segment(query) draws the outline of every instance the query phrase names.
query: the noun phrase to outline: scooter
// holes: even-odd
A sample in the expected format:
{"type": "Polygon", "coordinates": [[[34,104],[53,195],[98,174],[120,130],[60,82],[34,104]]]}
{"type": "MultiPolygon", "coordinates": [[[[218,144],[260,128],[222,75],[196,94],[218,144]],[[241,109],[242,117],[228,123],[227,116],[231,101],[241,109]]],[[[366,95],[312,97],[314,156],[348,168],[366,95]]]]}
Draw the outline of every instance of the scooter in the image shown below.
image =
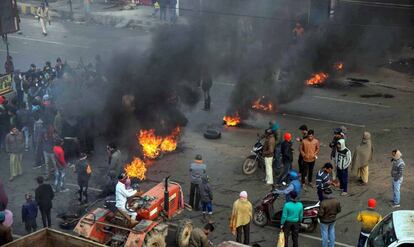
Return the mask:
{"type": "MultiPolygon", "coordinates": [[[[253,221],[255,225],[263,227],[266,225],[270,225],[280,227],[281,223],[282,210],[275,211],[274,207],[274,203],[280,196],[280,194],[274,193],[271,191],[261,200],[260,204],[256,206],[254,212],[253,217],[253,221]]],[[[313,201],[301,201],[303,205],[304,209],[304,216],[302,221],[300,225],[301,230],[308,232],[313,232],[316,230],[318,223],[317,217],[318,217],[319,206],[319,202],[313,201]]]]}

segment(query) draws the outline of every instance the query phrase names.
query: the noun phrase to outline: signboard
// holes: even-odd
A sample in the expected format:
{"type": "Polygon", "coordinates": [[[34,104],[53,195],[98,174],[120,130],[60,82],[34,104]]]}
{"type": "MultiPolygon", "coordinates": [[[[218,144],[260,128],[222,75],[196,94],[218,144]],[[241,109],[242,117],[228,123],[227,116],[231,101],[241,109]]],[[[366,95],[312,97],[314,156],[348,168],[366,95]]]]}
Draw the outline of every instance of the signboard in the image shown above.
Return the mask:
{"type": "Polygon", "coordinates": [[[12,74],[7,74],[5,75],[1,75],[0,78],[0,95],[3,95],[12,91],[12,74]]]}

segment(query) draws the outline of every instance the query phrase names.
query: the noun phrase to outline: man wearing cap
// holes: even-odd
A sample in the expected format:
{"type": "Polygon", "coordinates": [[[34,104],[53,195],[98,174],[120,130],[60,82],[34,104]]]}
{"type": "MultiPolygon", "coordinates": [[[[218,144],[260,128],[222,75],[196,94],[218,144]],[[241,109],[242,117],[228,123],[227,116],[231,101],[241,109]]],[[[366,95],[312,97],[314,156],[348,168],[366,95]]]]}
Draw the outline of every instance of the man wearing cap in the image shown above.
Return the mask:
{"type": "Polygon", "coordinates": [[[4,245],[13,241],[12,233],[11,228],[4,225],[3,223],[5,220],[5,214],[2,210],[0,213],[0,246],[4,245]]]}
{"type": "Polygon", "coordinates": [[[190,165],[189,171],[190,173],[190,182],[191,184],[190,189],[189,204],[194,210],[198,211],[200,208],[200,190],[199,186],[200,186],[202,182],[202,178],[206,173],[206,166],[203,162],[202,156],[199,154],[197,154],[194,161],[190,165]]]}
{"type": "Polygon", "coordinates": [[[286,202],[283,208],[281,222],[281,230],[283,230],[285,235],[285,247],[289,247],[288,242],[289,235],[291,232],[293,244],[293,247],[298,247],[298,240],[300,225],[303,219],[303,204],[297,201],[297,195],[295,191],[291,191],[288,196],[292,199],[288,202],[286,202]]]}
{"type": "Polygon", "coordinates": [[[248,200],[248,195],[246,191],[242,191],[239,196],[239,198],[233,204],[232,214],[230,220],[230,229],[233,235],[236,235],[236,241],[247,245],[249,244],[250,230],[250,222],[252,218],[252,204],[248,200]],[[243,241],[241,240],[243,235],[243,241]]]}
{"type": "Polygon", "coordinates": [[[403,181],[403,173],[405,165],[405,164],[402,158],[402,153],[398,150],[397,149],[392,151],[392,160],[391,158],[392,167],[391,171],[392,181],[393,194],[392,207],[395,208],[400,207],[400,188],[403,181]]]}
{"type": "Polygon", "coordinates": [[[272,193],[283,194],[287,195],[286,196],[286,202],[288,202],[292,200],[290,196],[290,192],[295,191],[297,199],[298,198],[300,197],[301,189],[301,182],[299,181],[299,177],[297,172],[293,170],[291,171],[290,171],[288,175],[290,180],[291,181],[287,187],[283,190],[276,189],[272,191],[272,193]]]}
{"type": "Polygon", "coordinates": [[[358,242],[358,247],[364,247],[366,241],[375,225],[379,223],[382,219],[382,216],[375,210],[376,204],[376,200],[372,198],[368,200],[368,207],[367,209],[360,212],[359,213],[357,217],[357,221],[362,223],[362,226],[358,242]]]}
{"type": "Polygon", "coordinates": [[[322,238],[322,247],[335,247],[335,223],[337,214],[341,212],[341,206],[339,201],[331,195],[333,191],[329,188],[325,189],[323,194],[324,200],[320,204],[320,208],[318,214],[320,222],[320,227],[322,238]]]}
{"type": "Polygon", "coordinates": [[[281,151],[283,167],[283,172],[280,176],[278,180],[278,184],[281,184],[284,179],[288,176],[289,172],[289,171],[292,167],[293,158],[293,154],[292,141],[291,143],[292,136],[290,133],[286,132],[284,135],[284,140],[281,144],[281,151]]]}

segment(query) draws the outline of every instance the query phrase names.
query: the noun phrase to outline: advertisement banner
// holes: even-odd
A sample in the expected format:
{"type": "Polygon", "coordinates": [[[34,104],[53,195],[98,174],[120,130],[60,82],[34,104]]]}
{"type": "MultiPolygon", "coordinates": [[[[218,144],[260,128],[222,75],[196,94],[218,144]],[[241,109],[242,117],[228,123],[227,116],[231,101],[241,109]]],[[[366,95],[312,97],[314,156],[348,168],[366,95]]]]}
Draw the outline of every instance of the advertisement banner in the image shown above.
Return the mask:
{"type": "Polygon", "coordinates": [[[12,91],[12,74],[7,74],[5,75],[0,75],[0,95],[3,95],[8,93],[12,91]]]}

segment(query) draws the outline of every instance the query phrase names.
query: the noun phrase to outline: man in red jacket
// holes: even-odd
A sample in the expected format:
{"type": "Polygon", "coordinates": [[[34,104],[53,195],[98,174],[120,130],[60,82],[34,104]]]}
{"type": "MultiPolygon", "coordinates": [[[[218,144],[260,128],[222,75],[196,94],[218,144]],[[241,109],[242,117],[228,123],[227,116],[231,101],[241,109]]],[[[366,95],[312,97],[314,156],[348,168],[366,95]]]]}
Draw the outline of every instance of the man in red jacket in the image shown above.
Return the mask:
{"type": "Polygon", "coordinates": [[[61,140],[57,140],[53,148],[53,151],[55,156],[57,169],[55,169],[55,191],[58,192],[65,192],[69,191],[68,189],[64,187],[64,182],[65,172],[67,165],[66,161],[65,160],[64,151],[62,147],[63,145],[63,141],[61,140]]]}

